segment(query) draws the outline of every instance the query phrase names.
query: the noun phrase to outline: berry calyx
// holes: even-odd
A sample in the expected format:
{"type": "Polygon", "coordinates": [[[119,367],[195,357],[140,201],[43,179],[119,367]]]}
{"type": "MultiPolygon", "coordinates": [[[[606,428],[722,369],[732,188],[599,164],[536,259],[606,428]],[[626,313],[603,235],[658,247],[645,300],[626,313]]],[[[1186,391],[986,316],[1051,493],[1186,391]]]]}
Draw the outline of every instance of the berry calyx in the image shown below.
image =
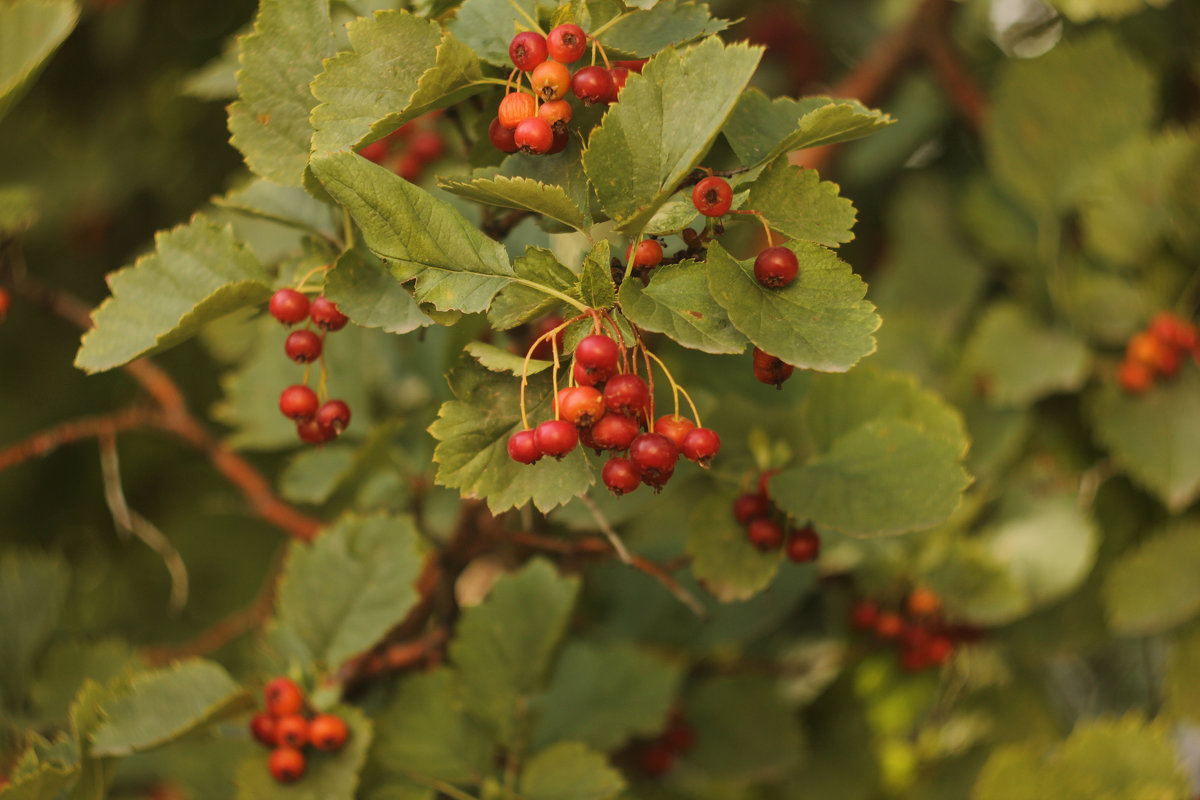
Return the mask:
{"type": "Polygon", "coordinates": [[[530,79],[533,89],[543,101],[554,101],[563,98],[570,87],[571,73],[563,64],[553,60],[547,60],[538,65],[531,74],[530,79]]]}
{"type": "Polygon", "coordinates": [[[576,427],[568,421],[560,419],[558,420],[548,420],[538,425],[534,432],[534,440],[540,452],[545,455],[560,459],[572,451],[578,443],[579,438],[576,427]]]}
{"type": "Polygon", "coordinates": [[[767,518],[756,518],[749,523],[746,530],[747,539],[760,551],[765,552],[776,550],[783,544],[783,530],[774,520],[767,518]]]}
{"type": "Polygon", "coordinates": [[[509,49],[510,58],[515,66],[522,71],[529,72],[547,59],[548,53],[547,40],[539,33],[532,31],[525,31],[515,35],[511,41],[509,49]]]}
{"type": "Polygon", "coordinates": [[[505,153],[516,153],[519,149],[515,141],[514,130],[506,127],[501,122],[499,117],[495,117],[489,126],[488,136],[490,141],[496,148],[505,153]]]}
{"type": "Polygon", "coordinates": [[[506,445],[509,456],[515,461],[525,464],[532,464],[541,459],[542,453],[535,440],[535,434],[533,430],[521,430],[511,435],[506,445]]]}
{"type": "Polygon", "coordinates": [[[554,142],[554,134],[549,125],[546,121],[536,116],[531,116],[519,122],[514,132],[514,140],[522,151],[530,154],[539,155],[547,153],[551,148],[554,142]]]}
{"type": "Polygon", "coordinates": [[[568,101],[557,99],[543,103],[538,109],[537,116],[549,124],[555,134],[564,133],[572,117],[572,109],[568,101]]]}
{"type": "Polygon", "coordinates": [[[638,422],[630,417],[613,413],[605,416],[593,426],[590,433],[592,441],[601,450],[614,450],[619,451],[628,449],[641,430],[638,422]]]}
{"type": "Polygon", "coordinates": [[[708,468],[711,464],[713,458],[720,451],[720,436],[714,431],[707,428],[695,428],[686,435],[681,448],[682,453],[687,459],[696,463],[703,468],[708,468]]]}
{"type": "Polygon", "coordinates": [[[302,777],[305,771],[306,763],[303,753],[296,749],[288,747],[280,747],[271,752],[268,761],[268,765],[270,772],[276,781],[285,784],[292,783],[302,777]]]}
{"type": "Polygon", "coordinates": [[[692,196],[693,202],[697,210],[704,216],[713,217],[721,216],[728,212],[732,205],[732,188],[726,180],[717,176],[709,176],[698,182],[693,189],[692,196]]]}
{"type": "Polygon", "coordinates": [[[321,329],[332,332],[338,331],[345,327],[349,319],[337,308],[336,304],[321,295],[313,300],[310,307],[310,316],[314,324],[321,329]]]}
{"type": "Polygon", "coordinates": [[[793,374],[794,367],[778,358],[768,354],[756,347],[753,353],[753,369],[755,376],[760,382],[782,388],[782,384],[793,374]]]}
{"type": "Polygon", "coordinates": [[[642,481],[651,486],[662,486],[673,472],[680,453],[674,442],[660,433],[646,433],[635,437],[629,448],[629,458],[642,476],[642,481]]]}
{"type": "Polygon", "coordinates": [[[501,100],[498,110],[498,119],[503,127],[515,130],[521,121],[537,115],[537,102],[534,97],[523,92],[513,92],[508,94],[501,100]]]}
{"type": "Polygon", "coordinates": [[[568,23],[557,26],[548,33],[547,40],[547,45],[549,57],[563,64],[572,64],[584,55],[587,45],[587,38],[585,32],[577,25],[568,23]]]}
{"type": "Polygon", "coordinates": [[[695,427],[693,422],[687,418],[673,415],[663,415],[656,420],[653,427],[653,432],[661,434],[672,440],[675,445],[682,450],[684,439],[695,427]]]}
{"type": "Polygon", "coordinates": [[[579,427],[590,428],[604,416],[607,410],[603,396],[596,388],[587,386],[576,386],[560,391],[558,398],[559,417],[579,427]]]}
{"type": "Polygon", "coordinates": [[[303,693],[294,681],[285,677],[276,677],[267,683],[263,692],[266,709],[273,716],[280,717],[300,712],[304,703],[303,693]]]}
{"type": "Polygon", "coordinates": [[[620,496],[636,490],[642,481],[641,473],[631,460],[620,457],[611,457],[602,468],[601,476],[604,483],[614,495],[620,496]]]}
{"type": "Polygon", "coordinates": [[[648,384],[639,376],[628,373],[622,373],[614,376],[606,382],[603,395],[606,406],[612,411],[622,415],[636,418],[642,416],[649,403],[650,395],[648,384]]]}
{"type": "Polygon", "coordinates": [[[783,246],[773,246],[765,249],[759,253],[754,262],[754,274],[759,283],[769,288],[782,288],[795,280],[799,269],[798,259],[794,252],[783,246]]]}
{"type": "Polygon", "coordinates": [[[663,258],[663,250],[661,244],[653,239],[645,239],[639,242],[635,251],[631,246],[627,253],[627,258],[630,267],[634,269],[655,267],[661,263],[663,258]]]}
{"type": "Polygon", "coordinates": [[[250,730],[254,738],[260,743],[268,747],[275,747],[277,743],[276,734],[276,717],[266,712],[259,712],[252,717],[250,723],[250,730]]]}
{"type": "Polygon", "coordinates": [[[574,354],[575,365],[581,365],[584,373],[589,379],[589,385],[604,381],[616,373],[620,351],[619,347],[615,341],[609,337],[599,334],[593,334],[584,338],[577,344],[574,354]]]}
{"type": "Polygon", "coordinates": [[[302,321],[308,317],[309,313],[310,303],[306,295],[296,290],[288,288],[278,289],[272,296],[268,306],[270,314],[280,322],[286,325],[292,325],[302,321]]]}
{"type": "Polygon", "coordinates": [[[316,749],[328,752],[340,750],[348,738],[349,730],[345,720],[333,714],[319,714],[309,724],[309,740],[316,749]]]}
{"type": "Polygon", "coordinates": [[[571,78],[571,89],[575,96],[586,105],[603,102],[608,102],[610,98],[614,96],[614,87],[612,77],[608,70],[602,67],[593,65],[581,68],[571,78]]]}
{"type": "Polygon", "coordinates": [[[757,493],[743,493],[734,500],[733,513],[738,522],[744,525],[749,524],[752,520],[770,515],[770,504],[768,499],[765,495],[757,493]]]}
{"type": "Polygon", "coordinates": [[[322,339],[315,333],[307,328],[291,332],[285,341],[285,352],[292,361],[302,364],[309,363],[318,359],[322,351],[322,339]]]}
{"type": "Polygon", "coordinates": [[[307,720],[299,714],[290,714],[277,719],[275,730],[277,742],[280,746],[301,749],[309,742],[309,725],[307,720]]]}
{"type": "Polygon", "coordinates": [[[281,394],[279,402],[279,407],[284,416],[298,422],[311,420],[317,412],[319,401],[315,392],[307,386],[301,385],[294,385],[286,388],[281,394]]]}
{"type": "Polygon", "coordinates": [[[785,551],[788,558],[795,563],[806,563],[814,560],[818,555],[820,542],[817,532],[810,526],[794,531],[788,539],[785,551]]]}
{"type": "Polygon", "coordinates": [[[333,430],[336,434],[340,433],[349,425],[351,412],[347,403],[339,399],[331,399],[322,404],[316,415],[316,421],[321,427],[333,430]]]}

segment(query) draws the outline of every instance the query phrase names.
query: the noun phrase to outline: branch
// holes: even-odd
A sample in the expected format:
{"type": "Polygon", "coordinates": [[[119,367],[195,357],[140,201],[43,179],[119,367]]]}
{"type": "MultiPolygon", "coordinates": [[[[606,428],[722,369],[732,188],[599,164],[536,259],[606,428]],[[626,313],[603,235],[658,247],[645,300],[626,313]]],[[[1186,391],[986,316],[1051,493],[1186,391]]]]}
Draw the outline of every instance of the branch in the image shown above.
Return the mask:
{"type": "Polygon", "coordinates": [[[949,0],[933,0],[927,4],[929,11],[920,29],[923,54],[946,94],[965,123],[975,135],[979,134],[983,126],[987,110],[987,102],[984,93],[966,69],[950,36],[949,24],[951,16],[957,9],[957,4],[949,0]]]}
{"type": "Polygon", "coordinates": [[[148,426],[157,415],[156,410],[142,406],[136,406],[108,414],[89,416],[65,421],[0,449],[0,472],[31,459],[46,456],[63,446],[83,440],[111,436],[120,432],[148,426]]]}

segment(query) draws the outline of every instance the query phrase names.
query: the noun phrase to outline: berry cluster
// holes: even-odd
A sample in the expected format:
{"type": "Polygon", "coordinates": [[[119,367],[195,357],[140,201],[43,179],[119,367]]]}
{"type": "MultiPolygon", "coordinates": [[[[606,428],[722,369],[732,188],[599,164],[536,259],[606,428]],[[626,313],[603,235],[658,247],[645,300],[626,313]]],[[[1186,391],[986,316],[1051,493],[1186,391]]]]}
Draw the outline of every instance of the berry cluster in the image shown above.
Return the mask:
{"type": "Polygon", "coordinates": [[[682,717],[679,713],[674,713],[671,718],[666,729],[660,737],[641,746],[638,758],[638,763],[643,773],[652,778],[659,778],[671,771],[678,757],[694,749],[696,737],[694,729],[682,717]]]}
{"type": "MultiPolygon", "coordinates": [[[[598,454],[607,451],[614,453],[602,467],[601,476],[606,486],[617,496],[634,491],[642,482],[659,492],[672,476],[680,454],[706,468],[720,449],[720,439],[716,432],[678,414],[678,395],[687,393],[675,383],[663,364],[638,341],[632,360],[627,350],[607,335],[597,332],[582,339],[575,348],[571,376],[571,385],[555,394],[554,417],[530,428],[524,411],[524,377],[522,383],[522,405],[523,429],[511,435],[506,445],[509,456],[520,463],[533,464],[546,455],[560,460],[581,442],[598,454]],[[655,419],[650,364],[652,357],[663,370],[675,391],[676,412],[655,419]],[[636,373],[637,349],[645,356],[646,379],[636,373]]],[[[550,340],[557,381],[559,335],[572,320],[551,329],[535,340],[526,357],[526,365],[543,341],[550,340]]]]}
{"type": "Polygon", "coordinates": [[[806,563],[815,560],[820,551],[820,538],[811,523],[799,528],[788,526],[786,516],[775,507],[768,493],[767,483],[774,472],[768,471],[760,476],[757,491],[743,493],[734,500],[733,514],[739,523],[745,526],[747,539],[762,552],[774,551],[785,545],[786,556],[795,563],[806,563]]]}
{"type": "Polygon", "coordinates": [[[351,412],[348,404],[339,399],[328,399],[322,404],[316,392],[308,386],[308,365],[317,360],[321,363],[323,393],[325,371],[324,342],[326,334],[340,330],[348,323],[348,318],[338,310],[335,304],[322,295],[310,302],[305,294],[294,289],[284,288],[276,291],[269,302],[269,312],[287,327],[308,320],[306,327],[291,332],[285,342],[285,352],[292,361],[306,365],[304,383],[288,386],[281,394],[279,404],[281,412],[296,423],[298,435],[302,441],[312,444],[320,444],[333,440],[349,425],[351,412]],[[310,325],[320,330],[319,335],[310,325]]]}
{"type": "Polygon", "coordinates": [[[547,37],[536,31],[521,31],[510,41],[509,54],[515,69],[509,80],[509,91],[501,101],[497,116],[489,126],[489,138],[493,145],[505,153],[554,154],[562,151],[568,142],[568,126],[572,118],[572,107],[566,98],[569,90],[585,105],[615,102],[632,69],[640,72],[642,62],[620,62],[610,68],[605,55],[605,67],[594,65],[582,67],[573,73],[567,66],[578,61],[587,50],[588,37],[578,25],[568,23],[554,27],[547,37]],[[521,89],[522,80],[528,74],[530,91],[521,89]],[[515,76],[516,87],[510,86],[515,76]]]}
{"type": "Polygon", "coordinates": [[[1189,353],[1200,364],[1200,334],[1195,324],[1167,311],[1162,311],[1155,315],[1145,330],[1133,335],[1127,343],[1125,356],[1118,370],[1118,383],[1127,393],[1138,394],[1147,391],[1153,384],[1156,378],[1171,378],[1178,372],[1185,356],[1189,353]]]}
{"type": "Polygon", "coordinates": [[[302,777],[306,769],[305,746],[310,745],[320,751],[333,752],[340,750],[348,738],[349,730],[345,720],[333,714],[319,714],[309,717],[305,715],[305,700],[301,689],[287,677],[278,677],[271,680],[264,689],[265,711],[254,715],[250,723],[250,730],[255,739],[265,746],[273,748],[268,760],[269,769],[275,780],[281,783],[292,783],[302,777]]]}
{"type": "Polygon", "coordinates": [[[975,640],[979,633],[975,628],[947,625],[941,616],[941,598],[929,588],[917,587],[910,591],[901,609],[890,610],[869,599],[862,599],[855,603],[850,612],[850,624],[857,631],[873,634],[877,641],[895,646],[899,663],[906,671],[913,672],[939,667],[948,661],[959,644],[975,640]]]}
{"type": "Polygon", "coordinates": [[[392,133],[361,148],[357,153],[371,161],[391,169],[394,173],[411,182],[419,181],[426,167],[441,157],[445,151],[445,141],[431,122],[442,112],[436,111],[407,123],[392,133]]]}

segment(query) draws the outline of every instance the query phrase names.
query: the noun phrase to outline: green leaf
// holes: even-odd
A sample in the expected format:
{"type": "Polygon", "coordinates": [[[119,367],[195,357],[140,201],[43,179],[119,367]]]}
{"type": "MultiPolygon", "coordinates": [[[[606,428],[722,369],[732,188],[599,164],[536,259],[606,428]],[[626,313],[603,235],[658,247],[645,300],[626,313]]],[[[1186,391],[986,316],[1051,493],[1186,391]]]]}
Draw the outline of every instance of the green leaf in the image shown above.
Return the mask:
{"type": "Polygon", "coordinates": [[[802,742],[795,718],[786,706],[779,702],[775,680],[764,677],[743,675],[710,678],[698,683],[688,694],[685,701],[688,719],[696,731],[696,747],[687,757],[688,764],[715,780],[761,780],[766,776],[779,775],[797,763],[802,752],[802,742]]]}
{"type": "Polygon", "coordinates": [[[807,97],[800,100],[783,97],[772,100],[759,90],[752,88],[743,93],[723,129],[723,133],[743,165],[751,167],[767,163],[787,152],[848,141],[862,137],[893,124],[894,120],[888,114],[868,108],[857,101],[824,97],[807,97]]]}
{"type": "Polygon", "coordinates": [[[1112,19],[1119,19],[1142,11],[1149,7],[1164,9],[1172,0],[1049,0],[1050,4],[1058,9],[1072,21],[1078,23],[1086,22],[1097,17],[1112,19]]]}
{"type": "MultiPolygon", "coordinates": [[[[455,367],[447,377],[456,399],[443,404],[429,431],[439,443],[434,451],[434,461],[438,464],[437,483],[460,491],[465,496],[485,498],[490,509],[496,513],[532,501],[539,510],[546,512],[585,492],[595,481],[581,446],[559,461],[547,458],[529,466],[515,462],[507,453],[507,439],[522,427],[519,400],[519,381],[512,377],[482,370],[471,361],[455,367]]],[[[553,416],[551,382],[544,374],[530,380],[526,393],[527,412],[531,427],[553,416]]]]}
{"type": "Polygon", "coordinates": [[[993,305],[987,310],[969,339],[963,356],[962,369],[973,387],[996,406],[1022,408],[1049,394],[1079,390],[1087,379],[1090,366],[1090,353],[1085,343],[1069,329],[1050,326],[1037,319],[1026,309],[1013,303],[1001,302],[993,305]]]}
{"type": "MultiPolygon", "coordinates": [[[[583,168],[582,159],[582,142],[580,136],[571,136],[565,150],[557,154],[536,156],[517,152],[506,157],[494,174],[476,174],[472,178],[492,179],[498,181],[502,178],[516,179],[523,178],[548,187],[558,187],[583,216],[584,227],[590,227],[593,221],[592,212],[594,193],[583,168]]],[[[536,209],[541,213],[547,213],[543,210],[536,209]]],[[[556,201],[556,209],[561,205],[556,201]]]]}
{"type": "Polygon", "coordinates": [[[615,304],[617,297],[612,277],[611,260],[611,249],[608,240],[600,240],[584,258],[580,275],[578,293],[581,300],[590,308],[601,310],[609,309],[615,304]]]}
{"type": "Polygon", "coordinates": [[[709,291],[706,266],[701,262],[689,260],[660,266],[651,271],[649,284],[644,285],[640,279],[632,278],[623,281],[619,293],[622,311],[629,320],[644,330],[662,333],[685,347],[715,354],[734,354],[744,351],[746,340],[731,323],[725,311],[713,298],[709,291]]]}
{"type": "Polygon", "coordinates": [[[0,788],[0,796],[7,800],[59,800],[63,793],[70,788],[78,781],[79,768],[64,769],[48,764],[42,764],[33,773],[20,777],[14,776],[14,782],[10,785],[0,788]]]}
{"type": "Polygon", "coordinates": [[[453,104],[484,88],[470,83],[482,77],[477,56],[467,46],[442,30],[438,23],[403,12],[389,10],[376,12],[374,17],[360,17],[345,26],[352,48],[325,62],[325,69],[312,83],[312,93],[321,103],[312,112],[313,135],[312,150],[318,154],[346,149],[380,137],[428,111],[453,104]]]}
{"type": "Polygon", "coordinates": [[[307,759],[306,770],[302,779],[293,784],[281,784],[274,779],[261,752],[257,752],[242,762],[236,773],[237,800],[353,800],[359,781],[359,773],[365,761],[372,737],[372,722],[354,706],[336,706],[330,711],[345,720],[350,730],[350,735],[344,747],[335,753],[321,753],[307,759]]]}
{"type": "Polygon", "coordinates": [[[0,660],[0,708],[14,706],[23,699],[37,659],[57,627],[70,584],[70,576],[66,563],[57,556],[29,553],[7,552],[0,555],[0,651],[5,655],[0,660]]]}
{"type": "Polygon", "coordinates": [[[1171,510],[1177,512],[1187,507],[1200,496],[1200,449],[1194,445],[1200,438],[1200,416],[1194,412],[1200,405],[1200,372],[1194,365],[1185,363],[1173,379],[1162,381],[1143,395],[1129,395],[1118,388],[1114,379],[1105,383],[1094,398],[1092,416],[1097,436],[1119,465],[1137,482],[1152,492],[1171,510]]]}
{"type": "Polygon", "coordinates": [[[828,181],[821,181],[816,170],[795,167],[782,157],[777,159],[749,187],[748,206],[760,212],[772,228],[791,238],[810,241],[836,248],[839,244],[853,241],[852,229],[856,220],[856,212],[852,203],[839,195],[839,185],[828,181]]]}
{"type": "Polygon", "coordinates": [[[453,20],[447,26],[451,34],[474,50],[483,59],[494,65],[512,69],[508,51],[511,40],[517,31],[529,28],[528,18],[537,19],[538,0],[466,0],[458,9],[453,20]]]}
{"type": "Polygon", "coordinates": [[[537,703],[538,720],[534,730],[533,745],[542,748],[554,742],[578,741],[600,751],[613,751],[633,736],[650,736],[661,729],[675,700],[681,678],[681,668],[628,642],[618,641],[595,644],[573,641],[563,648],[546,691],[537,703]]]}
{"type": "Polygon", "coordinates": [[[0,118],[18,100],[39,72],[45,62],[76,26],[80,10],[74,0],[9,0],[0,7],[0,118]]]}
{"type": "Polygon", "coordinates": [[[471,342],[464,348],[465,352],[477,361],[483,367],[494,372],[503,372],[513,375],[520,376],[523,370],[529,375],[537,374],[553,366],[553,361],[548,361],[531,358],[526,365],[525,358],[490,344],[479,342],[471,342]]]}
{"type": "Polygon", "coordinates": [[[32,227],[38,218],[37,195],[31,187],[20,185],[2,185],[0,189],[0,236],[12,237],[22,233],[32,227]]]}
{"type": "Polygon", "coordinates": [[[333,225],[333,210],[330,206],[315,199],[300,187],[282,186],[263,179],[254,179],[245,185],[213,200],[215,206],[252,217],[299,229],[319,236],[328,237],[337,233],[333,225]]]}
{"type": "Polygon", "coordinates": [[[1038,59],[1016,59],[1006,62],[994,92],[984,131],[984,144],[993,173],[998,180],[1031,208],[1044,211],[1064,210],[1085,193],[1088,173],[1115,148],[1145,130],[1156,114],[1156,79],[1146,65],[1129,53],[1109,30],[1099,29],[1089,34],[1066,40],[1038,59]]]}
{"type": "Polygon", "coordinates": [[[358,450],[354,447],[336,444],[328,444],[320,448],[301,451],[290,460],[280,479],[280,492],[285,499],[295,502],[321,504],[327,501],[342,482],[354,468],[358,450]]]}
{"type": "Polygon", "coordinates": [[[128,691],[102,706],[104,722],[90,735],[94,756],[126,756],[169,742],[202,725],[231,713],[251,707],[252,701],[248,693],[239,686],[219,664],[203,660],[189,660],[166,668],[140,674],[133,678],[128,691]]]}
{"type": "Polygon", "coordinates": [[[797,255],[800,267],[798,277],[783,289],[771,289],[760,284],[753,274],[753,260],[735,261],[718,242],[710,243],[707,260],[709,288],[713,298],[726,310],[733,325],[757,347],[797,367],[839,372],[847,370],[875,349],[874,333],[881,324],[872,304],[865,300],[866,286],[849,266],[828,249],[809,242],[791,241],[785,245],[797,255]]]}
{"type": "Polygon", "coordinates": [[[322,60],[335,54],[335,44],[332,34],[328,0],[262,0],[252,33],[239,39],[238,100],[229,106],[229,128],[232,134],[231,142],[244,156],[249,167],[258,175],[285,186],[301,186],[309,155],[313,128],[309,119],[316,101],[308,88],[314,77],[322,72],[322,60]]]}
{"type": "Polygon", "coordinates": [[[584,744],[565,742],[544,749],[530,758],[521,776],[520,793],[524,800],[605,800],[616,797],[625,787],[625,781],[619,772],[609,766],[603,754],[589,750],[584,744]]]}
{"type": "Polygon", "coordinates": [[[1176,520],[1165,529],[1142,543],[1132,552],[1124,555],[1111,565],[1105,579],[1104,594],[1106,613],[1111,630],[1124,635],[1144,636],[1162,633],[1194,617],[1200,610],[1200,586],[1194,578],[1200,571],[1200,525],[1194,520],[1176,520]]]}
{"type": "Polygon", "coordinates": [[[39,715],[60,724],[68,721],[70,705],[80,687],[88,677],[105,685],[116,679],[129,669],[142,666],[138,656],[123,639],[107,638],[91,642],[70,639],[56,642],[47,648],[39,662],[37,678],[30,690],[30,697],[39,715]]]}
{"type": "Polygon", "coordinates": [[[715,36],[684,50],[667,49],[645,64],[641,75],[631,74],[621,94],[621,101],[609,109],[600,125],[592,131],[582,164],[603,206],[620,230],[635,232],[645,226],[707,152],[756,67],[763,51],[740,44],[724,45],[715,36]]]}
{"type": "Polygon", "coordinates": [[[729,22],[712,18],[707,4],[686,0],[663,0],[646,9],[622,16],[596,38],[604,46],[638,58],[649,57],[672,45],[678,45],[725,30],[729,22]]]}
{"type": "Polygon", "coordinates": [[[496,330],[506,330],[544,315],[562,304],[561,299],[529,284],[547,288],[559,294],[570,294],[578,291],[579,277],[568,268],[560,263],[551,251],[530,246],[513,264],[514,273],[524,282],[511,284],[497,295],[488,312],[488,321],[496,330]]]}
{"type": "Polygon", "coordinates": [[[501,577],[483,604],[465,611],[449,649],[450,659],[457,667],[461,681],[461,696],[469,713],[501,742],[510,742],[520,729],[525,701],[541,686],[555,649],[564,633],[579,587],[578,578],[560,576],[549,562],[535,559],[518,572],[501,577]]]}
{"type": "Polygon", "coordinates": [[[377,515],[368,517],[345,516],[311,543],[294,542],[290,548],[288,562],[279,586],[278,619],[297,633],[320,662],[332,671],[345,659],[373,645],[393,626],[403,620],[418,597],[414,584],[423,564],[417,531],[410,517],[377,515]]]}
{"type": "Polygon", "coordinates": [[[497,292],[515,277],[504,246],[486,237],[451,206],[395,174],[350,152],[339,152],[313,159],[312,170],[330,194],[347,209],[361,228],[368,247],[388,263],[394,277],[402,283],[416,277],[416,299],[422,303],[431,303],[440,311],[455,310],[471,313],[485,310],[497,292]]]}
{"type": "Polygon", "coordinates": [[[687,550],[692,560],[691,566],[694,577],[712,594],[723,602],[742,601],[754,596],[769,585],[777,573],[781,555],[777,552],[763,553],[747,541],[745,527],[734,518],[731,510],[736,496],[733,492],[723,491],[709,494],[693,509],[688,529],[687,550]]]}
{"type": "Polygon", "coordinates": [[[438,187],[473,202],[505,208],[531,211],[557,221],[581,231],[589,226],[590,220],[561,186],[545,184],[530,178],[498,175],[492,178],[476,178],[469,180],[438,178],[438,187]]]}
{"type": "Polygon", "coordinates": [[[119,692],[129,686],[104,687],[88,677],[84,682],[70,707],[69,717],[74,738],[75,751],[79,753],[80,771],[79,783],[71,796],[71,800],[102,800],[106,797],[113,770],[112,758],[94,758],[92,752],[91,736],[105,721],[103,709],[119,700],[119,692]]]}
{"type": "Polygon", "coordinates": [[[251,251],[233,236],[232,231],[197,215],[189,224],[156,234],[155,251],[138,259],[134,265],[107,276],[112,295],[92,312],[93,328],[84,334],[74,365],[90,373],[108,370],[149,354],[160,352],[181,343],[209,322],[239,309],[266,301],[271,294],[270,277],[251,251]]]}
{"type": "Polygon", "coordinates": [[[344,314],[361,326],[381,329],[389,333],[402,334],[433,324],[433,320],[422,311],[410,293],[376,259],[367,257],[355,250],[347,250],[325,275],[324,294],[335,303],[344,314]]]}
{"type": "Polygon", "coordinates": [[[1165,713],[1176,719],[1183,718],[1193,722],[1200,721],[1200,682],[1195,681],[1195,676],[1200,670],[1200,628],[1193,624],[1183,631],[1172,641],[1168,659],[1163,691],[1165,713]]]}

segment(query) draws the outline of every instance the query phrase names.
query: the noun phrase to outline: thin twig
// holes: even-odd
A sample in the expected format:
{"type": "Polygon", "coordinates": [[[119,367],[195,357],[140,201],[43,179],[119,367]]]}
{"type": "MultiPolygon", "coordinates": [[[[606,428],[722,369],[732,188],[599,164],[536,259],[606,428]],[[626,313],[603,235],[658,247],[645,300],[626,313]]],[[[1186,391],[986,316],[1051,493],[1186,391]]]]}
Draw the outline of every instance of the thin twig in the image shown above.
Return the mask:
{"type": "Polygon", "coordinates": [[[621,539],[612,527],[600,508],[588,494],[582,494],[579,499],[589,510],[598,527],[607,539],[620,560],[627,564],[634,564],[633,558],[621,539]]]}
{"type": "Polygon", "coordinates": [[[63,422],[0,449],[0,472],[31,459],[48,455],[63,446],[87,439],[97,438],[107,434],[114,435],[120,432],[145,427],[158,413],[150,407],[135,406],[108,414],[89,416],[63,422]]]}

